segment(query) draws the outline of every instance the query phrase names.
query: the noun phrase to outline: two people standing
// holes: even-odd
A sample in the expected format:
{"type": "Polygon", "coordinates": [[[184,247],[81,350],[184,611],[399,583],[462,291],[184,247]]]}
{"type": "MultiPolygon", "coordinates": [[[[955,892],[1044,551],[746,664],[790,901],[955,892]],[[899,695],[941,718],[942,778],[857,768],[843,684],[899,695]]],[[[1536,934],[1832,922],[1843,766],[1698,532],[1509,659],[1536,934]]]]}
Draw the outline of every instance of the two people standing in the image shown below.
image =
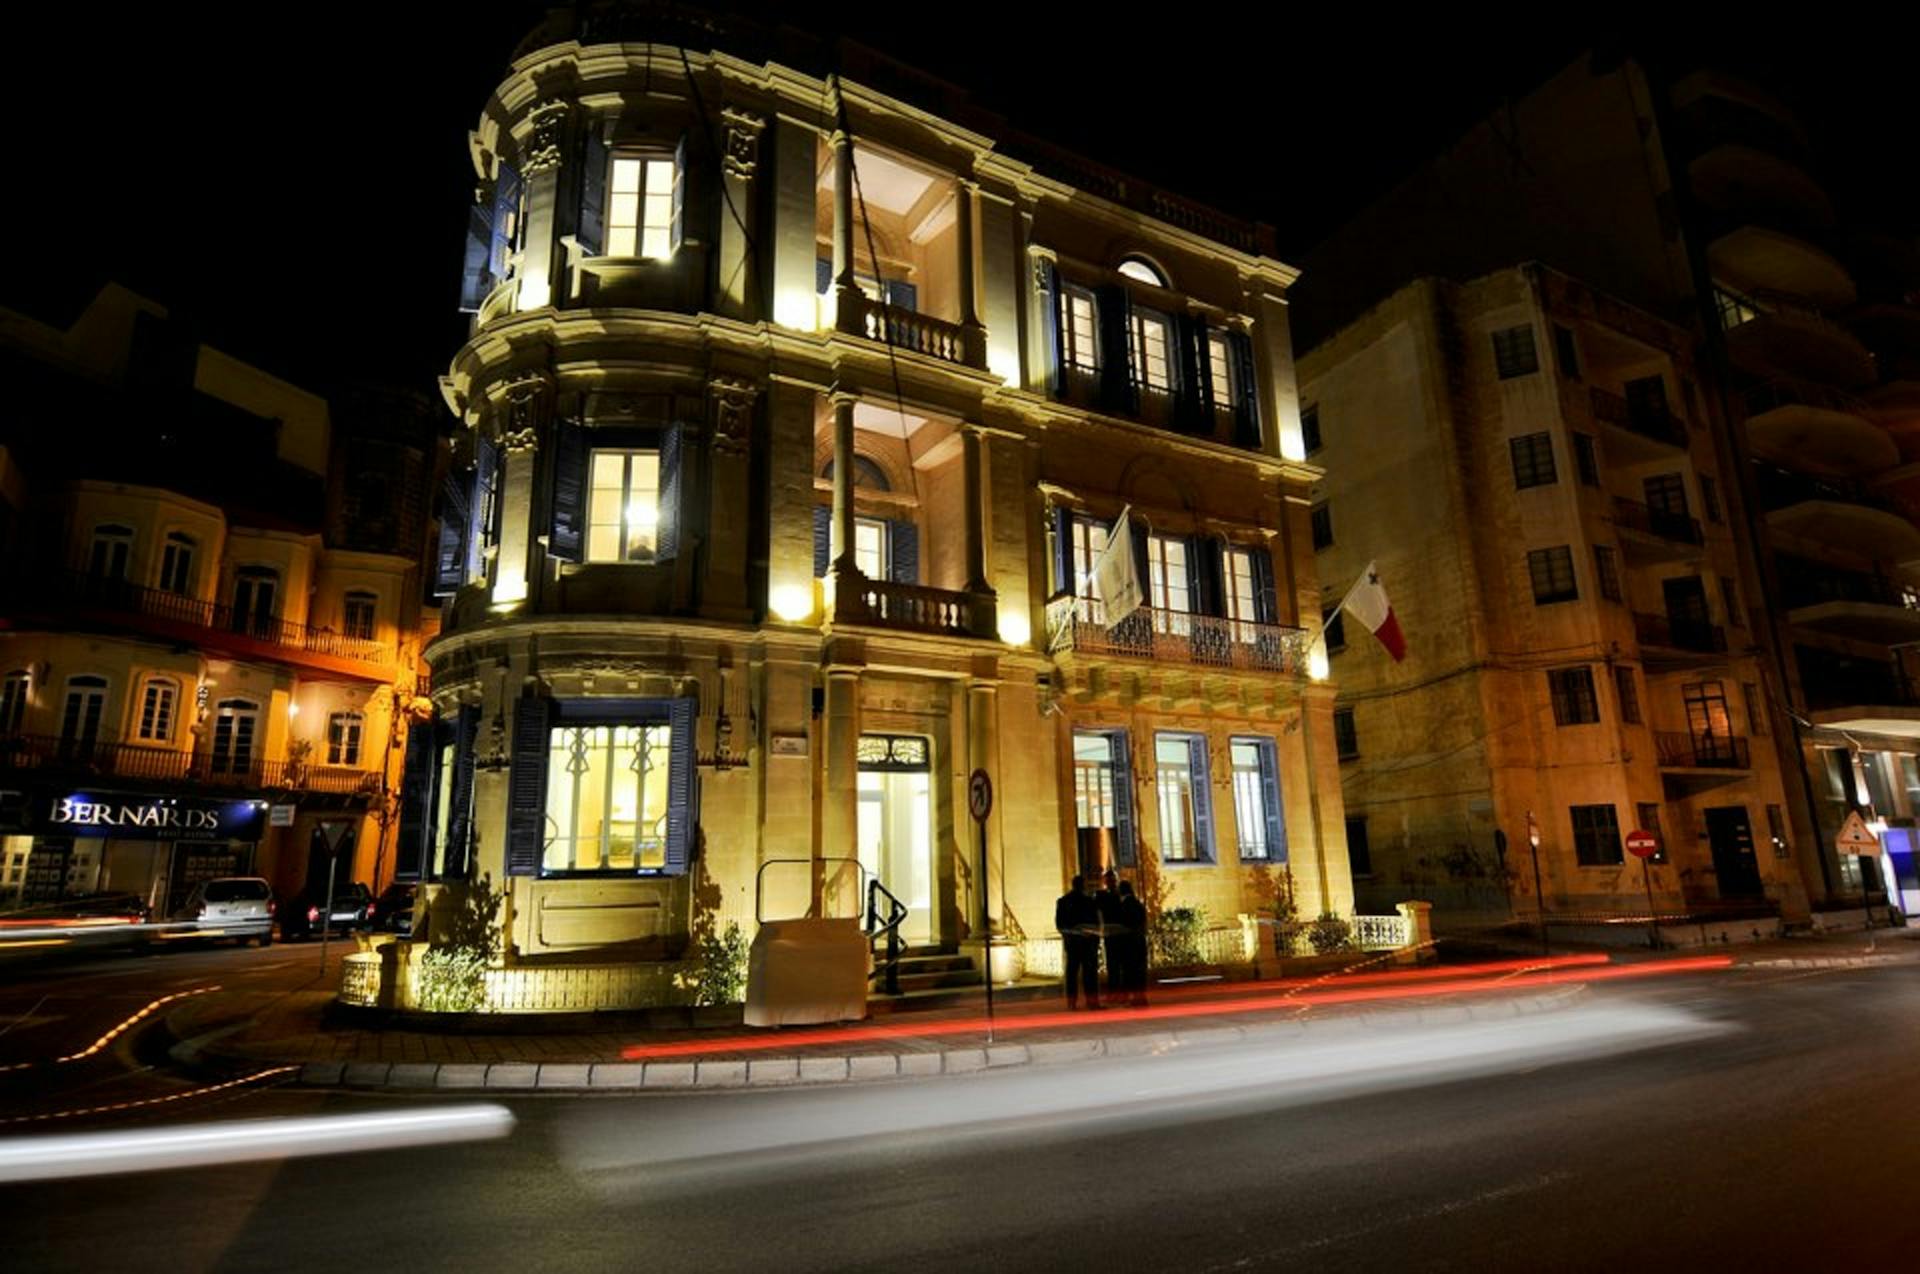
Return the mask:
{"type": "Polygon", "coordinates": [[[1062,935],[1069,1010],[1077,1009],[1079,994],[1084,991],[1089,1009],[1100,1009],[1097,968],[1101,945],[1105,947],[1110,1001],[1124,996],[1131,1005],[1146,1004],[1147,919],[1144,905],[1136,895],[1130,882],[1120,882],[1111,869],[1103,875],[1103,888],[1095,895],[1084,876],[1074,876],[1070,891],[1056,903],[1056,927],[1062,935]]]}

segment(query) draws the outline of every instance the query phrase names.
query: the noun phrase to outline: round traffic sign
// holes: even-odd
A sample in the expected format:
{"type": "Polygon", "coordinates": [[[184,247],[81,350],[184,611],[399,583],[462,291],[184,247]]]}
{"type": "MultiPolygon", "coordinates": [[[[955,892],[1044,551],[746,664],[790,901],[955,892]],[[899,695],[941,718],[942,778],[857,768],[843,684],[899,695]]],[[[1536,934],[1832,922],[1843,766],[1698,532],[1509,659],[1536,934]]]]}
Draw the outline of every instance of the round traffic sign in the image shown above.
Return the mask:
{"type": "Polygon", "coordinates": [[[970,776],[968,791],[968,805],[971,816],[977,821],[985,821],[991,810],[993,802],[992,784],[985,770],[977,767],[970,776]]]}
{"type": "Polygon", "coordinates": [[[1660,839],[1657,833],[1643,829],[1637,829],[1629,833],[1625,840],[1625,847],[1628,852],[1641,859],[1650,859],[1658,855],[1661,849],[1660,839]]]}

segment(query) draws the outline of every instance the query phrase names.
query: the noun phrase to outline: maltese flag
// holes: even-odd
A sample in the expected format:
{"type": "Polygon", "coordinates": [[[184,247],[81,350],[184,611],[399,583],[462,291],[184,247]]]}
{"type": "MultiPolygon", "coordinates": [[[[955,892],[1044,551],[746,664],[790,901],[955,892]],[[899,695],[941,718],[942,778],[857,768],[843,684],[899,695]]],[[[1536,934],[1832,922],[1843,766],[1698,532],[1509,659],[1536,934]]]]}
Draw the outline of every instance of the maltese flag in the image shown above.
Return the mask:
{"type": "Polygon", "coordinates": [[[1396,662],[1402,661],[1406,652],[1406,642],[1387,594],[1380,581],[1374,564],[1370,562],[1343,601],[1342,608],[1359,620],[1381,643],[1396,662]]]}

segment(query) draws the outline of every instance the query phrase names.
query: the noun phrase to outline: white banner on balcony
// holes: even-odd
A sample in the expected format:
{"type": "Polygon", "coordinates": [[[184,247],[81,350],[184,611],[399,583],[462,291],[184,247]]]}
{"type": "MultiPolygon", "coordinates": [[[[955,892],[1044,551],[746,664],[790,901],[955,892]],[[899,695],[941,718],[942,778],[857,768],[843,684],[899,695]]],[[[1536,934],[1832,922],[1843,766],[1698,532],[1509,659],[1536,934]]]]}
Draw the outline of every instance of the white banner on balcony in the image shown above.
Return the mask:
{"type": "Polygon", "coordinates": [[[1129,504],[1117,517],[1108,535],[1106,547],[1094,566],[1094,588],[1109,625],[1130,615],[1143,604],[1145,599],[1132,545],[1129,504]]]}

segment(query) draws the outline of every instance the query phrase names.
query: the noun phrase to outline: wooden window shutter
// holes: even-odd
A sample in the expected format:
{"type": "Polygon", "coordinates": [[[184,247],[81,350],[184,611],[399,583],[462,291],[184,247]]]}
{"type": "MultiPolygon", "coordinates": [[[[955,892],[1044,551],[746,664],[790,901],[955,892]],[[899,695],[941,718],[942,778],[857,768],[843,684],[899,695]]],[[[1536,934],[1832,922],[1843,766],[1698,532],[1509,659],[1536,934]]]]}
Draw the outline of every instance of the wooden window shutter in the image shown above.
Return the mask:
{"type": "Polygon", "coordinates": [[[659,456],[658,518],[655,555],[656,561],[670,561],[680,553],[683,534],[683,469],[684,465],[683,426],[674,423],[661,434],[659,456]]]}
{"type": "Polygon", "coordinates": [[[545,806],[553,702],[545,697],[528,695],[516,700],[513,709],[505,870],[508,876],[538,874],[544,854],[546,817],[545,806]]]}
{"type": "Polygon", "coordinates": [[[559,560],[576,563],[582,560],[585,533],[587,468],[589,461],[586,428],[577,421],[561,420],[556,424],[551,479],[548,555],[559,560]]]}
{"type": "Polygon", "coordinates": [[[668,787],[668,820],[665,871],[670,874],[684,874],[690,861],[697,819],[696,764],[695,742],[697,701],[689,696],[672,700],[669,705],[669,720],[671,728],[668,787]]]}

